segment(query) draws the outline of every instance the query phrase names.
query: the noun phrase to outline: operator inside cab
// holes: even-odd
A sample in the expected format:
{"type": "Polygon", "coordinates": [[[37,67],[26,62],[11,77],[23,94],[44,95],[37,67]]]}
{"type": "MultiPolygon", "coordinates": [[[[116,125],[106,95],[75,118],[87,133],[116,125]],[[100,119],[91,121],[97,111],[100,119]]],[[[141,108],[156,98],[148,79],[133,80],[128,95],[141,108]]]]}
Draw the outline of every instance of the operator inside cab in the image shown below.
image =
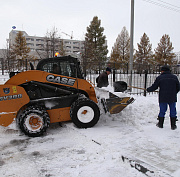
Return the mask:
{"type": "Polygon", "coordinates": [[[57,64],[53,64],[53,71],[51,71],[55,74],[61,74],[61,70],[59,66],[57,64]]]}

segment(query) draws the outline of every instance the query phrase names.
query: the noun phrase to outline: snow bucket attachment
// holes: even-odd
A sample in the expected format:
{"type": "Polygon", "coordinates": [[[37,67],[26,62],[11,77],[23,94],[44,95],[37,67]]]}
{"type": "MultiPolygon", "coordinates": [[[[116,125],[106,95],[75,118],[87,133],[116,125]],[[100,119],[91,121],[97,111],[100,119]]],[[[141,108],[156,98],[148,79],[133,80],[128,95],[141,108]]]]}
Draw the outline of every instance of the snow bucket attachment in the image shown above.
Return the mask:
{"type": "Polygon", "coordinates": [[[119,97],[115,95],[110,92],[110,94],[109,92],[110,98],[108,99],[106,99],[106,107],[107,111],[111,114],[116,114],[120,112],[128,105],[134,102],[134,98],[132,97],[119,97]]]}
{"type": "Polygon", "coordinates": [[[136,100],[132,97],[127,97],[127,95],[122,93],[121,94],[120,92],[121,96],[118,96],[106,90],[100,88],[96,88],[97,96],[99,97],[99,101],[100,101],[103,107],[105,112],[109,112],[111,114],[116,114],[120,112],[127,106],[135,101],[136,100]]]}

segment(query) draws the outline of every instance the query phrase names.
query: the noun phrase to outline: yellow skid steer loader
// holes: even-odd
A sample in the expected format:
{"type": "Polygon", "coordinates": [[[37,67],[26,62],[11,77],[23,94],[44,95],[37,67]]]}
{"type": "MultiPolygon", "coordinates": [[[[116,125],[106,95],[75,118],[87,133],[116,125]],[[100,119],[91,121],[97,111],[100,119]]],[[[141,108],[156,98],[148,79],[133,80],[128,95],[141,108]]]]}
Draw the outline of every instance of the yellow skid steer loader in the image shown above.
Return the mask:
{"type": "MultiPolygon", "coordinates": [[[[98,122],[100,115],[100,109],[99,109],[94,86],[84,79],[83,77],[78,59],[70,56],[66,56],[62,57],[59,57],[44,59],[39,62],[36,69],[31,70],[19,73],[11,77],[4,85],[0,85],[0,125],[7,126],[11,124],[15,119],[22,132],[31,137],[41,136],[49,126],[50,123],[60,122],[72,120],[75,125],[80,128],[86,128],[93,127],[98,122]]],[[[104,106],[105,110],[112,114],[117,113],[124,109],[128,104],[132,103],[134,99],[129,97],[120,98],[111,93],[109,99],[101,100],[104,106]]]]}

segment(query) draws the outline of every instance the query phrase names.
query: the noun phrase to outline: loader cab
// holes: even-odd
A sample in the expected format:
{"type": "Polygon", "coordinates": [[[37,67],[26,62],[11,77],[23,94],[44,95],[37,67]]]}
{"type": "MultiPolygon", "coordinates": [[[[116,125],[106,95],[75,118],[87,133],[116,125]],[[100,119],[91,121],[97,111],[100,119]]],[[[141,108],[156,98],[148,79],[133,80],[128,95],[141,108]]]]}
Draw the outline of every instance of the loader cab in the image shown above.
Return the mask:
{"type": "Polygon", "coordinates": [[[57,57],[44,59],[39,62],[37,66],[37,70],[45,71],[51,73],[65,76],[77,78],[84,79],[83,76],[80,66],[80,63],[77,58],[76,58],[69,56],[64,56],[62,57],[57,57]]]}

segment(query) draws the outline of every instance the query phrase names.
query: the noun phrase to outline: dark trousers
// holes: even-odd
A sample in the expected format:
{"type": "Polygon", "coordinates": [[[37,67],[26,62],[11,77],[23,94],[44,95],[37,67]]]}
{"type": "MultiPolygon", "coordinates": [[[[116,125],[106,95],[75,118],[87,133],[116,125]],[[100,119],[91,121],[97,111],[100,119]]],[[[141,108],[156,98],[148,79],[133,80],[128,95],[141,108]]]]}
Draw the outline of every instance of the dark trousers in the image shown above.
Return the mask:
{"type": "Polygon", "coordinates": [[[176,107],[176,102],[172,102],[174,103],[159,103],[160,111],[158,117],[164,117],[166,113],[168,105],[169,105],[170,111],[170,117],[172,118],[176,118],[177,117],[176,114],[177,116],[176,107]]]}

